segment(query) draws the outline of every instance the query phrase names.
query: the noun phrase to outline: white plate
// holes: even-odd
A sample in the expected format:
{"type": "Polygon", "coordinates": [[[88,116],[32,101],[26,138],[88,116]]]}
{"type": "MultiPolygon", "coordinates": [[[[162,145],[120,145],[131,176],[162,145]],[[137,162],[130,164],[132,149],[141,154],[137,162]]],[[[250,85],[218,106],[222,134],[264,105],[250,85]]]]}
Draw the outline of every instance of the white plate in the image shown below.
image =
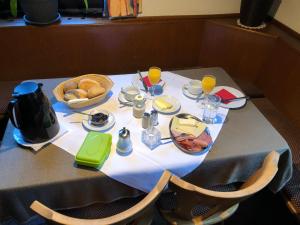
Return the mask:
{"type": "Polygon", "coordinates": [[[198,95],[194,95],[189,92],[185,87],[184,85],[182,88],[182,90],[183,94],[187,97],[193,99],[197,99],[198,95]]]}
{"type": "Polygon", "coordinates": [[[99,131],[103,132],[110,129],[110,128],[114,126],[115,122],[115,118],[113,114],[105,110],[98,110],[98,112],[101,112],[108,115],[108,122],[103,126],[95,126],[91,124],[89,120],[83,120],[82,123],[85,128],[89,130],[95,131],[99,131]]]}
{"type": "Polygon", "coordinates": [[[60,129],[56,136],[55,136],[51,139],[44,142],[38,143],[30,143],[25,141],[24,138],[19,129],[15,128],[14,128],[13,132],[13,136],[16,142],[21,145],[25,147],[31,148],[32,149],[36,151],[40,149],[47,144],[54,141],[69,131],[62,126],[60,126],[60,129]]]}
{"type": "Polygon", "coordinates": [[[158,96],[153,99],[152,106],[155,110],[161,113],[170,114],[177,112],[180,108],[181,105],[179,101],[175,98],[171,96],[167,95],[162,95],[164,96],[158,96]],[[169,109],[162,110],[155,104],[155,100],[158,98],[162,98],[167,102],[173,105],[173,107],[169,109]]]}
{"type": "MultiPolygon", "coordinates": [[[[240,91],[234,88],[226,86],[216,86],[211,93],[212,94],[213,94],[221,90],[222,89],[224,89],[231,93],[237,97],[244,97],[245,95],[240,91]]],[[[246,99],[243,99],[239,100],[233,101],[227,104],[221,103],[221,105],[220,106],[224,108],[238,108],[243,107],[246,103],[246,99]]]]}

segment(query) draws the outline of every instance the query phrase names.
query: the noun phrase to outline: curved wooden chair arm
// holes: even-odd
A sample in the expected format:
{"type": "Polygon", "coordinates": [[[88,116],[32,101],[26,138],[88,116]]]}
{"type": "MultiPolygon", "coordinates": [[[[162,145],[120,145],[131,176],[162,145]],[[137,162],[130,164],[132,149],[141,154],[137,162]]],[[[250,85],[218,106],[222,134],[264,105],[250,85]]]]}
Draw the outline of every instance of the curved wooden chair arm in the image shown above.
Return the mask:
{"type": "Polygon", "coordinates": [[[202,188],[187,182],[176,176],[172,175],[170,182],[183,189],[201,194],[206,196],[226,199],[235,198],[242,198],[253,194],[262,189],[273,179],[276,174],[278,170],[279,153],[273,151],[268,154],[263,163],[260,169],[257,170],[245,183],[240,190],[228,192],[222,192],[214,191],[202,188]]]}
{"type": "Polygon", "coordinates": [[[127,210],[112,216],[104,218],[98,219],[82,219],[70,217],[57,212],[51,209],[39,202],[35,201],[31,204],[30,208],[37,213],[46,218],[62,224],[73,225],[108,225],[112,224],[119,223],[135,216],[152,204],[159,196],[164,189],[168,183],[171,177],[171,173],[165,170],[160,179],[156,185],[151,192],[147,194],[145,198],[135,205],[127,210]]]}

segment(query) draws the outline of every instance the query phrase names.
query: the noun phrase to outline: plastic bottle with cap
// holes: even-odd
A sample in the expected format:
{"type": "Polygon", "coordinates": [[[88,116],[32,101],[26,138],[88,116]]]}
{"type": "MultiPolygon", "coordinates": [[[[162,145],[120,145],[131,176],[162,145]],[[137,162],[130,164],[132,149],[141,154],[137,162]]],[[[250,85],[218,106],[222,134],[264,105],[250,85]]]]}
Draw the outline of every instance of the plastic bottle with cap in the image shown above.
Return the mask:
{"type": "Polygon", "coordinates": [[[145,111],[145,98],[143,96],[139,95],[135,96],[135,97],[133,101],[133,116],[136,118],[142,118],[145,111]]]}

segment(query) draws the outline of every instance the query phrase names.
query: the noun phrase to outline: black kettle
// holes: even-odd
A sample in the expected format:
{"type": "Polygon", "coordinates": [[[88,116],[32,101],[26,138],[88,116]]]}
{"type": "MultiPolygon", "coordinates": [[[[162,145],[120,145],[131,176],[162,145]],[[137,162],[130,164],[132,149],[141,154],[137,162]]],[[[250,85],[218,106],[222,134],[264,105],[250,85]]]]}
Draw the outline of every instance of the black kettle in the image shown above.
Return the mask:
{"type": "Polygon", "coordinates": [[[16,128],[20,130],[24,140],[29,143],[39,143],[44,142],[56,136],[59,131],[59,124],[55,112],[50,104],[48,99],[44,94],[41,88],[42,84],[38,84],[34,82],[23,82],[16,86],[12,95],[12,98],[9,104],[8,111],[9,116],[12,123],[16,128]]]}

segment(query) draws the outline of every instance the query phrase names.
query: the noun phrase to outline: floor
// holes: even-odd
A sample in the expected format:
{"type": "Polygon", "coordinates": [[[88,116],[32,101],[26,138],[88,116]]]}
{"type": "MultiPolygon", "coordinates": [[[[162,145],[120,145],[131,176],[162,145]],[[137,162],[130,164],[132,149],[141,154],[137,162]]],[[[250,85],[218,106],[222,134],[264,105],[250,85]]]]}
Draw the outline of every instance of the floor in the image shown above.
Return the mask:
{"type": "MultiPolygon", "coordinates": [[[[265,189],[248,199],[241,203],[236,213],[225,221],[223,224],[226,225],[273,225],[277,224],[284,225],[297,225],[298,223],[294,217],[290,212],[283,201],[280,195],[278,194],[275,195],[268,190],[269,189],[265,189]]],[[[152,225],[165,225],[167,224],[159,215],[155,217],[152,225]]]]}
{"type": "MultiPolygon", "coordinates": [[[[227,219],[224,223],[226,225],[272,225],[277,224],[292,225],[296,225],[298,224],[294,216],[290,213],[282,199],[279,194],[275,195],[271,193],[268,189],[264,189],[259,193],[240,204],[238,211],[231,217],[227,219]]],[[[154,218],[152,225],[168,225],[159,214],[158,211],[154,218]]],[[[23,225],[50,225],[50,223],[45,222],[42,220],[36,220],[29,223],[23,225]]],[[[11,221],[9,222],[0,224],[1,225],[22,225],[15,221],[11,221]]]]}

